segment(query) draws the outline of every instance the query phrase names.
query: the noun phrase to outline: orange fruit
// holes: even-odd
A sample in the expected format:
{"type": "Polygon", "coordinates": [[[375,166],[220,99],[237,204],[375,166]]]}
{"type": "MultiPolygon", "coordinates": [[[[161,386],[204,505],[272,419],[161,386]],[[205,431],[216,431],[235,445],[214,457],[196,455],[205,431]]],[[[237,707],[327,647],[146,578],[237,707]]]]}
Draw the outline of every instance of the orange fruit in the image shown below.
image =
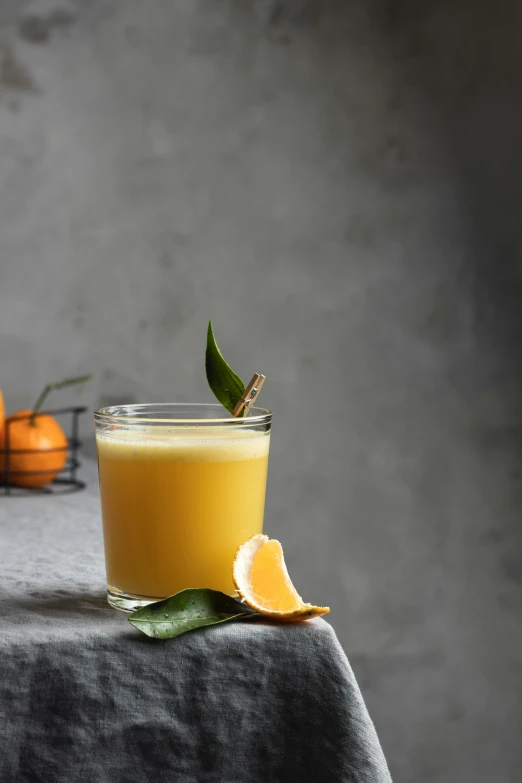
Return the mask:
{"type": "MultiPolygon", "coordinates": [[[[34,488],[41,487],[53,480],[63,468],[67,460],[67,438],[61,427],[53,417],[47,414],[37,415],[30,421],[31,409],[18,411],[6,418],[6,428],[8,427],[8,440],[9,458],[9,483],[13,485],[34,488]]],[[[0,470],[5,470],[6,462],[5,454],[0,456],[0,470]]]]}
{"type": "Polygon", "coordinates": [[[3,448],[4,429],[5,423],[5,407],[3,395],[0,388],[0,449],[3,448]]]}
{"type": "Polygon", "coordinates": [[[266,535],[258,534],[249,539],[238,548],[233,562],[233,580],[240,597],[254,610],[273,619],[290,622],[324,615],[331,610],[327,607],[320,607],[304,602],[293,585],[285,564],[282,547],[279,541],[269,539],[266,535]]]}

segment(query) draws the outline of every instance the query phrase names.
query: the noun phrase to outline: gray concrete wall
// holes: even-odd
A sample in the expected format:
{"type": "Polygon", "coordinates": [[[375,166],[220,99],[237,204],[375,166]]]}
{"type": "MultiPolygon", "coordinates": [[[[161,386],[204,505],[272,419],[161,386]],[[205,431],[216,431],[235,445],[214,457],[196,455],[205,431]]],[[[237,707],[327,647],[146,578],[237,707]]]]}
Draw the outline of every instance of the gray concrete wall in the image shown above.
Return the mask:
{"type": "Polygon", "coordinates": [[[520,292],[521,98],[520,10],[517,2],[344,2],[185,0],[113,0],[28,2],[0,0],[0,382],[11,408],[29,405],[44,381],[92,369],[96,380],[78,397],[92,408],[112,401],[210,400],[202,366],[206,321],[211,316],[224,352],[245,377],[256,369],[268,375],[262,402],[276,411],[265,530],[283,541],[294,580],[307,599],[332,604],[331,618],[356,670],[396,780],[405,783],[512,783],[519,779],[521,708],[516,695],[522,672],[522,579],[520,518],[521,474],[520,292]]]}

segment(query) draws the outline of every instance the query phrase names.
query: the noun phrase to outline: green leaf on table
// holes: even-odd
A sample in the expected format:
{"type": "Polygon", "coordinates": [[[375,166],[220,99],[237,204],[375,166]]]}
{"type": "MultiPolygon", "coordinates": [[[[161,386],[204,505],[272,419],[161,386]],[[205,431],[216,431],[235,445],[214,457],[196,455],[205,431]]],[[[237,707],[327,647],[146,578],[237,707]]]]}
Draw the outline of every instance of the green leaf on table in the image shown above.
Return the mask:
{"type": "Polygon", "coordinates": [[[129,622],[139,630],[151,638],[164,639],[174,638],[182,634],[199,628],[229,621],[245,619],[259,615],[240,601],[218,591],[204,588],[187,588],[168,598],[140,608],[129,616],[129,622]]]}
{"type": "MultiPolygon", "coordinates": [[[[241,378],[233,371],[225,360],[216,342],[213,331],[211,322],[209,322],[207,336],[206,357],[205,361],[207,380],[212,391],[220,403],[231,413],[239,401],[242,397],[245,390],[245,386],[241,378]]],[[[244,416],[244,409],[239,415],[244,416]]]]}

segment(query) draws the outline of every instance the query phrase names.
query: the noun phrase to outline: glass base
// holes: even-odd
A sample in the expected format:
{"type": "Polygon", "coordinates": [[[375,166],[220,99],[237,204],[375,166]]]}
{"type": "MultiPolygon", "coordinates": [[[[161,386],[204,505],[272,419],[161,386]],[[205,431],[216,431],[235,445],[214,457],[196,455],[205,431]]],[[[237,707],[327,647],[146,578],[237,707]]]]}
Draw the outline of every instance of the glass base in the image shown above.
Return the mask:
{"type": "Polygon", "coordinates": [[[132,612],[144,606],[154,603],[164,599],[159,597],[158,598],[124,593],[116,588],[109,585],[107,587],[107,599],[110,606],[118,610],[126,612],[132,612]]]}

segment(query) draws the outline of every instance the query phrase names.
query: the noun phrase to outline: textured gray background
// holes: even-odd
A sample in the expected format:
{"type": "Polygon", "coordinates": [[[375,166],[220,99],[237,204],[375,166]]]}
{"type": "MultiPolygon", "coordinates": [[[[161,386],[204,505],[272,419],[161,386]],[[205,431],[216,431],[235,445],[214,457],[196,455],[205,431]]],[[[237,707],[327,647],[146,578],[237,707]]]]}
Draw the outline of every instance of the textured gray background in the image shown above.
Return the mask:
{"type": "Polygon", "coordinates": [[[245,377],[256,369],[269,375],[262,402],[276,410],[266,530],[282,539],[294,579],[307,600],[331,603],[333,622],[355,668],[395,777],[405,783],[511,783],[519,779],[522,708],[516,699],[522,673],[521,442],[520,322],[522,159],[520,3],[475,1],[272,2],[257,0],[94,0],[87,2],[0,0],[0,380],[11,408],[29,404],[45,380],[92,369],[97,377],[79,398],[93,408],[108,401],[209,400],[202,363],[206,320],[212,316],[223,351],[245,377]]]}

